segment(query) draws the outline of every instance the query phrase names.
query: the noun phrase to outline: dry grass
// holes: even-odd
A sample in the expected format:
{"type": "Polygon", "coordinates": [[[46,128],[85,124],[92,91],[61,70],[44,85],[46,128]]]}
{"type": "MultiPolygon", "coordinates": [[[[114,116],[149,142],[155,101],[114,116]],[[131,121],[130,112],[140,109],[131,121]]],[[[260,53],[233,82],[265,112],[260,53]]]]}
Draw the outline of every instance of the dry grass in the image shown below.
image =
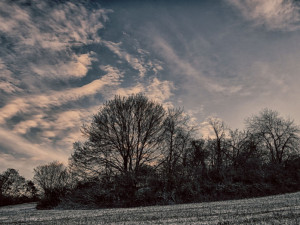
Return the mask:
{"type": "Polygon", "coordinates": [[[131,208],[110,209],[88,210],[42,210],[44,211],[35,210],[35,204],[25,204],[16,206],[4,207],[0,208],[0,224],[49,224],[53,225],[60,224],[216,224],[220,225],[235,224],[300,224],[300,192],[296,193],[274,196],[258,198],[217,202],[190,204],[175,205],[169,206],[158,206],[131,208]]]}

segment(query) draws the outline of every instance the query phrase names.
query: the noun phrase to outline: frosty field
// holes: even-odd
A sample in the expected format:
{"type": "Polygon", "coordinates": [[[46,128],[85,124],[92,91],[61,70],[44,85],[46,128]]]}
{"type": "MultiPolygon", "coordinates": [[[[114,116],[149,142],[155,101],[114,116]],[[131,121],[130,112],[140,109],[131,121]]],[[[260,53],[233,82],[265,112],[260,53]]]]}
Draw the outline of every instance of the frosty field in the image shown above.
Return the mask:
{"type": "Polygon", "coordinates": [[[88,210],[45,210],[41,211],[34,208],[36,204],[25,204],[13,206],[0,207],[0,224],[94,224],[216,224],[220,225],[235,224],[300,224],[300,192],[296,193],[266,197],[249,199],[227,201],[204,203],[175,205],[169,206],[158,206],[131,208],[108,209],[88,210]]]}

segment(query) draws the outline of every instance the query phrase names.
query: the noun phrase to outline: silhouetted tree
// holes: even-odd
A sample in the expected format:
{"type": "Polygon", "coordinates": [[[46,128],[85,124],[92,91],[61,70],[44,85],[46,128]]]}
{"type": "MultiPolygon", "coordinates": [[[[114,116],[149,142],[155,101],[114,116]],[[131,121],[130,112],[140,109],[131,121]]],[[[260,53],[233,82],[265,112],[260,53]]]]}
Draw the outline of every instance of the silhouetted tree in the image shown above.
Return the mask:
{"type": "Polygon", "coordinates": [[[212,139],[210,139],[208,145],[210,149],[210,153],[211,157],[212,160],[211,165],[215,170],[217,172],[217,176],[222,176],[223,170],[223,166],[227,159],[227,145],[226,134],[228,133],[228,129],[223,121],[217,118],[209,118],[208,123],[212,129],[213,133],[212,139]]]}
{"type": "Polygon", "coordinates": [[[189,125],[189,117],[184,114],[183,109],[177,108],[169,108],[166,113],[163,123],[163,127],[162,140],[161,144],[163,156],[159,161],[162,166],[160,168],[163,175],[163,185],[164,191],[163,198],[166,202],[170,201],[175,201],[175,191],[181,186],[183,181],[187,176],[187,153],[194,130],[193,126],[189,125]]]}
{"type": "Polygon", "coordinates": [[[228,142],[229,146],[228,153],[231,163],[232,177],[235,181],[239,181],[252,182],[257,182],[263,178],[262,166],[265,161],[265,156],[263,148],[255,136],[248,131],[242,131],[236,130],[234,131],[230,130],[229,135],[228,142]]]}
{"type": "Polygon", "coordinates": [[[192,140],[191,143],[190,162],[190,167],[191,165],[193,172],[194,170],[194,176],[200,175],[201,174],[202,179],[206,179],[208,174],[207,173],[207,165],[206,161],[209,155],[209,151],[206,148],[205,144],[205,140],[201,139],[197,139],[199,140],[192,140]],[[200,168],[200,172],[199,170],[200,168]]]}
{"type": "Polygon", "coordinates": [[[35,185],[33,181],[29,180],[27,182],[26,180],[25,189],[25,195],[29,198],[35,201],[36,199],[37,201],[38,194],[38,190],[35,185]]]}
{"type": "Polygon", "coordinates": [[[37,193],[33,191],[35,188],[34,184],[30,181],[26,181],[24,177],[21,176],[17,170],[10,168],[9,168],[0,175],[0,205],[4,205],[22,203],[26,202],[35,201],[37,198],[37,193]]]}
{"type": "Polygon", "coordinates": [[[294,124],[294,121],[290,119],[285,119],[282,117],[280,117],[278,112],[269,109],[265,109],[257,115],[251,117],[246,120],[247,129],[263,144],[264,148],[268,150],[269,154],[269,158],[271,163],[280,164],[287,159],[290,154],[298,150],[299,144],[299,136],[300,130],[298,126],[294,124]]]}
{"type": "Polygon", "coordinates": [[[162,160],[167,176],[171,177],[178,173],[178,166],[185,164],[184,160],[187,148],[189,146],[193,131],[194,131],[193,127],[188,124],[189,118],[185,116],[182,109],[168,109],[166,117],[163,124],[163,136],[162,134],[164,144],[163,148],[163,152],[164,156],[162,160]]]}
{"type": "Polygon", "coordinates": [[[229,150],[228,153],[233,167],[236,168],[243,165],[243,164],[247,163],[247,160],[252,158],[256,158],[262,161],[264,160],[264,156],[263,149],[258,139],[252,134],[248,131],[230,130],[229,134],[228,143],[229,150]]]}
{"type": "Polygon", "coordinates": [[[66,167],[61,163],[56,161],[43,165],[39,166],[34,169],[34,179],[40,188],[43,194],[42,201],[40,205],[43,207],[53,206],[59,203],[61,197],[63,197],[70,186],[70,175],[68,172],[66,167]]]}
{"type": "Polygon", "coordinates": [[[25,178],[19,175],[19,173],[17,170],[10,168],[9,167],[1,176],[1,189],[2,195],[6,196],[10,196],[16,198],[21,197],[23,194],[24,196],[25,186],[25,178]]]}
{"type": "Polygon", "coordinates": [[[289,119],[282,119],[276,111],[268,110],[261,111],[260,115],[249,118],[246,123],[248,129],[244,131],[235,130],[231,131],[222,120],[214,118],[208,120],[210,131],[209,139],[194,139],[194,128],[189,125],[189,121],[182,109],[171,109],[165,110],[161,105],[149,100],[144,96],[139,94],[126,97],[115,96],[113,100],[107,101],[93,117],[90,125],[84,125],[82,130],[87,139],[84,143],[78,142],[74,144],[74,151],[70,160],[72,173],[89,179],[78,180],[74,188],[64,195],[70,181],[70,174],[63,165],[56,162],[35,168],[35,179],[43,190],[48,202],[58,201],[63,195],[65,202],[70,202],[82,204],[91,204],[103,207],[119,206],[132,206],[154,204],[165,204],[181,202],[216,200],[240,197],[248,197],[299,190],[299,183],[300,171],[298,146],[300,129],[289,119]]]}
{"type": "Polygon", "coordinates": [[[153,163],[161,154],[161,145],[163,129],[163,124],[165,111],[161,105],[140,94],[127,97],[123,97],[117,96],[112,100],[106,102],[96,115],[93,116],[93,121],[89,126],[85,125],[82,130],[88,140],[82,144],[78,142],[74,144],[74,152],[71,158],[71,163],[76,167],[83,170],[90,175],[103,175],[103,173],[111,173],[111,172],[124,174],[129,173],[138,173],[139,169],[144,165],[153,163]]]}

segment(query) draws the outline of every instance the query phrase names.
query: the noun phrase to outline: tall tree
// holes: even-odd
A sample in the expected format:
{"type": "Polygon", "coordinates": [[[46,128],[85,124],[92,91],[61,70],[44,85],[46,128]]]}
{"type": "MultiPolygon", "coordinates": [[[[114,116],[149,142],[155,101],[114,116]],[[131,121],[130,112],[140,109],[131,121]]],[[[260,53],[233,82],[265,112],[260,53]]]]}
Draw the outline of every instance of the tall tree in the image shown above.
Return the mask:
{"type": "Polygon", "coordinates": [[[280,116],[278,112],[269,109],[265,109],[258,114],[251,117],[246,120],[247,129],[262,143],[269,153],[270,162],[275,163],[281,164],[292,152],[297,151],[299,144],[299,135],[300,131],[299,126],[295,125],[294,121],[288,118],[286,119],[280,116]]]}
{"type": "Polygon", "coordinates": [[[84,125],[82,130],[87,139],[84,143],[75,143],[73,153],[71,159],[72,164],[90,174],[99,174],[111,172],[125,174],[129,172],[137,173],[142,166],[153,163],[160,155],[160,151],[162,138],[165,111],[162,105],[150,100],[143,95],[138,94],[127,97],[116,96],[111,100],[106,102],[96,115],[93,116],[92,122],[89,126],[84,125]]]}
{"type": "Polygon", "coordinates": [[[212,140],[210,140],[210,144],[212,148],[212,157],[213,161],[212,164],[216,169],[219,173],[220,172],[222,167],[225,160],[226,152],[226,144],[227,146],[226,138],[226,134],[228,130],[224,122],[221,120],[217,118],[211,118],[207,121],[210,126],[212,130],[213,136],[212,140]]]}
{"type": "Polygon", "coordinates": [[[238,129],[234,130],[230,130],[229,133],[228,145],[229,149],[229,157],[234,168],[244,165],[242,164],[246,164],[249,159],[254,158],[259,159],[259,161],[263,161],[264,159],[264,154],[263,154],[261,145],[260,145],[259,141],[253,134],[248,131],[240,131],[238,129]]]}
{"type": "Polygon", "coordinates": [[[200,175],[201,175],[202,180],[203,179],[207,178],[207,166],[206,159],[207,159],[209,155],[209,151],[206,148],[205,144],[205,140],[201,139],[196,139],[198,140],[192,140],[191,143],[190,160],[190,164],[189,166],[193,169],[195,178],[196,177],[200,175]],[[195,172],[197,173],[199,174],[195,174],[195,172]],[[202,168],[201,169],[201,170],[198,169],[202,168]]]}
{"type": "Polygon", "coordinates": [[[163,162],[168,174],[172,175],[175,171],[178,163],[183,163],[184,155],[189,144],[194,128],[188,124],[189,118],[183,114],[183,110],[179,108],[177,109],[169,108],[163,124],[163,138],[165,146],[163,151],[164,155],[163,162]]]}

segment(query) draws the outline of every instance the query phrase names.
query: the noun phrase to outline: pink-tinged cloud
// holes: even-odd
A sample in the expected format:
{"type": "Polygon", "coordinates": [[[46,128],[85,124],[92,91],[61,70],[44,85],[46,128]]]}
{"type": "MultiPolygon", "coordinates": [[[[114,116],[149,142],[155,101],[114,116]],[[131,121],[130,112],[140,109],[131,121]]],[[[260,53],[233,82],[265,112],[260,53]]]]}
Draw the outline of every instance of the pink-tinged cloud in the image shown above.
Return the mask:
{"type": "MultiPolygon", "coordinates": [[[[107,41],[103,40],[102,43],[103,44],[115,54],[120,58],[124,60],[134,69],[138,71],[139,71],[139,75],[142,79],[143,78],[148,70],[147,66],[152,66],[154,65],[145,63],[143,59],[141,58],[134,57],[120,47],[121,43],[116,43],[109,41],[107,41]]],[[[155,70],[157,70],[156,66],[152,68],[155,70]]],[[[139,53],[145,53],[143,52],[139,51],[141,52],[139,53]]]]}
{"type": "Polygon", "coordinates": [[[67,62],[57,62],[55,66],[48,64],[37,65],[35,64],[31,64],[31,68],[33,72],[43,77],[61,79],[65,79],[80,78],[85,77],[87,73],[91,66],[93,61],[97,61],[97,59],[93,56],[96,55],[92,52],[84,54],[76,55],[78,54],[73,54],[67,62]]]}
{"type": "Polygon", "coordinates": [[[3,124],[8,119],[12,117],[18,113],[33,113],[41,110],[45,110],[51,107],[57,106],[61,106],[67,103],[78,100],[84,97],[91,96],[104,91],[104,87],[116,86],[120,84],[120,80],[123,75],[118,69],[107,66],[106,68],[108,73],[100,78],[80,87],[74,88],[69,89],[61,91],[51,91],[47,94],[35,95],[31,96],[19,97],[13,100],[0,109],[0,123],[3,124]]]}
{"type": "Polygon", "coordinates": [[[30,178],[32,177],[33,168],[40,164],[43,164],[50,161],[58,160],[66,164],[69,155],[69,151],[60,151],[48,145],[38,144],[32,143],[9,130],[0,128],[0,141],[2,148],[9,150],[9,153],[0,153],[0,170],[4,170],[10,167],[18,169],[22,169],[21,174],[23,174],[30,178]]]}
{"type": "Polygon", "coordinates": [[[104,26],[101,20],[105,22],[108,19],[107,14],[112,10],[99,9],[89,12],[86,8],[79,4],[75,4],[71,2],[67,2],[64,4],[57,4],[57,6],[53,8],[49,6],[46,2],[40,1],[34,1],[32,3],[43,16],[43,18],[33,17],[29,7],[22,7],[12,2],[9,3],[5,1],[0,3],[0,8],[4,9],[8,17],[0,16],[0,30],[4,32],[12,38],[18,40],[18,45],[47,49],[56,51],[60,51],[64,48],[74,45],[81,45],[96,42],[100,42],[100,38],[97,33],[98,30],[104,27],[104,26]]]}

